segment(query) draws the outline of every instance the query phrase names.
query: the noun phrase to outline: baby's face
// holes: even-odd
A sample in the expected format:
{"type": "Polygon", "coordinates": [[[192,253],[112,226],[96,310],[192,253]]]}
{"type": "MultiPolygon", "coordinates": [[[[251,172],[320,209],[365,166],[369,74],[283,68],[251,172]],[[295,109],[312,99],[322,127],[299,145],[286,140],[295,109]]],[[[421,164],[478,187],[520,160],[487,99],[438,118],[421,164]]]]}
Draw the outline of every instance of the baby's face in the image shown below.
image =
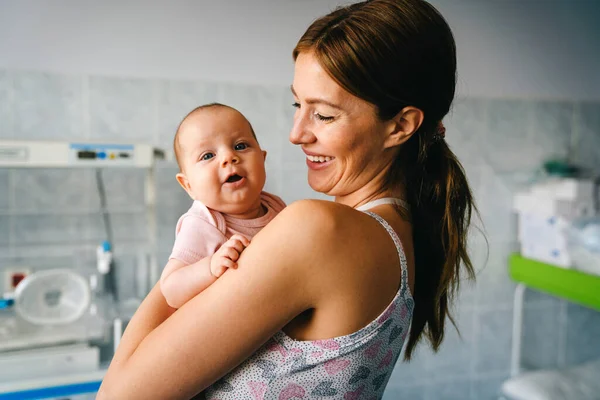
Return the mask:
{"type": "Polygon", "coordinates": [[[201,110],[195,115],[191,116],[181,125],[179,133],[180,159],[182,173],[177,175],[178,180],[192,198],[200,201],[208,207],[227,214],[240,215],[260,206],[260,196],[266,180],[265,165],[266,152],[261,150],[257,141],[253,136],[249,122],[239,112],[225,107],[201,110]]]}

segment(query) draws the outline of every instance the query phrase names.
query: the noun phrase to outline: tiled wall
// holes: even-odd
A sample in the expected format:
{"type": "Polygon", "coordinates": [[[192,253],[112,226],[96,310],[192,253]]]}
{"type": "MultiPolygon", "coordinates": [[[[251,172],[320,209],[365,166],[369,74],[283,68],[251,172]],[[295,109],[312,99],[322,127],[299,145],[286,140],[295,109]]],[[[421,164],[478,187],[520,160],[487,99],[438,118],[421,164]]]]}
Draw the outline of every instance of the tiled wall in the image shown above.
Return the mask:
{"type": "MultiPolygon", "coordinates": [[[[489,254],[481,235],[474,231],[471,252],[479,275],[476,286],[465,284],[456,308],[462,339],[450,328],[441,351],[434,356],[426,347],[421,347],[412,363],[397,365],[385,398],[476,400],[492,399],[509,369],[513,285],[506,274],[506,257],[515,247],[515,219],[510,210],[512,193],[531,179],[542,160],[553,157],[566,159],[600,170],[600,103],[580,103],[507,99],[471,99],[459,99],[446,120],[448,141],[465,166],[478,202],[489,242],[489,254]]],[[[267,189],[281,195],[287,201],[310,197],[325,198],[308,188],[302,153],[287,141],[293,113],[289,88],[162,80],[125,79],[110,77],[67,76],[34,72],[0,71],[0,138],[125,140],[147,142],[169,149],[177,123],[191,109],[200,104],[216,101],[232,105],[244,113],[254,126],[260,142],[267,151],[267,189]]],[[[94,170],[0,170],[0,270],[4,259],[21,259],[33,265],[44,265],[71,257],[74,249],[91,249],[104,237],[94,170]]],[[[533,292],[527,292],[524,363],[535,367],[571,364],[600,356],[600,314],[533,292]]],[[[143,172],[104,170],[103,176],[107,189],[122,284],[127,286],[135,247],[146,237],[143,209],[143,172]]],[[[176,219],[191,203],[174,179],[176,168],[172,162],[160,162],[156,172],[158,195],[158,252],[161,262],[165,261],[172,243],[176,219]]]]}

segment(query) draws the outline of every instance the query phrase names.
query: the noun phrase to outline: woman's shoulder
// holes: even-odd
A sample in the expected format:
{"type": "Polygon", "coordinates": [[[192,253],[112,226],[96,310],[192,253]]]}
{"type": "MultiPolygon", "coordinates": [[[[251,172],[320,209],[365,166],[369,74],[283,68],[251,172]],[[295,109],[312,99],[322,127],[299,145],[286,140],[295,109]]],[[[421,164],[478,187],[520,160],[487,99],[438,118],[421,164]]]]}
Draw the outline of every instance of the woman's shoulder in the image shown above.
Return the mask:
{"type": "Polygon", "coordinates": [[[359,212],[352,208],[332,201],[312,199],[306,199],[293,202],[284,209],[273,221],[277,223],[281,228],[293,230],[299,234],[308,234],[315,239],[323,239],[347,229],[352,226],[357,224],[364,217],[364,213],[359,212]]]}
{"type": "Polygon", "coordinates": [[[293,202],[283,210],[281,218],[291,219],[298,218],[302,218],[315,222],[334,222],[336,218],[351,215],[358,216],[363,214],[348,206],[331,201],[314,199],[305,199],[293,202]],[[320,220],[325,217],[324,221],[320,220]]]}
{"type": "Polygon", "coordinates": [[[316,252],[320,249],[324,250],[323,254],[334,254],[339,251],[343,251],[347,247],[351,247],[363,239],[364,234],[376,229],[377,223],[365,214],[348,206],[330,201],[309,199],[293,202],[274,218],[254,239],[262,240],[258,236],[269,236],[268,242],[285,243],[293,243],[296,251],[300,253],[308,251],[312,253],[316,252]]]}

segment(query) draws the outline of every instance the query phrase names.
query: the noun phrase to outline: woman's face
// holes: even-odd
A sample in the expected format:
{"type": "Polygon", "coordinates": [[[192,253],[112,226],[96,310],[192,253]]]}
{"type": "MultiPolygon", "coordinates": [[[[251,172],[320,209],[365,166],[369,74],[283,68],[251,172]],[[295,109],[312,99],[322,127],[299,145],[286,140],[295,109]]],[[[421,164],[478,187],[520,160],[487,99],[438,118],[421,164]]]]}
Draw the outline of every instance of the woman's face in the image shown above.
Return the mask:
{"type": "Polygon", "coordinates": [[[308,168],[308,182],[314,190],[336,197],[336,200],[354,206],[353,199],[372,195],[381,188],[384,176],[391,161],[390,151],[384,147],[385,139],[393,127],[393,121],[382,121],[377,117],[375,106],[347,92],[328,75],[311,52],[298,55],[295,65],[295,71],[292,89],[297,110],[294,116],[294,123],[290,136],[290,142],[301,146],[306,155],[306,161],[308,168]]]}

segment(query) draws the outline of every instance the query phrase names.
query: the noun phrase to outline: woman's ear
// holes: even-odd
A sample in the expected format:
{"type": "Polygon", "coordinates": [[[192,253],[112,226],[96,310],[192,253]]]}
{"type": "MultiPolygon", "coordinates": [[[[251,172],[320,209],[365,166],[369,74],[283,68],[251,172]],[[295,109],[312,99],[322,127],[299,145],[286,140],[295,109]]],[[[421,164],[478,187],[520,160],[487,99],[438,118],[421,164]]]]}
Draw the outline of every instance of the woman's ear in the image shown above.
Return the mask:
{"type": "Polygon", "coordinates": [[[191,187],[189,181],[186,176],[182,173],[177,173],[176,178],[181,187],[187,192],[189,196],[193,199],[193,196],[191,191],[191,187]]]}
{"type": "Polygon", "coordinates": [[[405,142],[418,130],[422,123],[424,118],[424,114],[422,110],[412,106],[409,106],[404,108],[390,120],[390,128],[386,139],[384,142],[384,147],[389,148],[397,146],[405,142]]]}

